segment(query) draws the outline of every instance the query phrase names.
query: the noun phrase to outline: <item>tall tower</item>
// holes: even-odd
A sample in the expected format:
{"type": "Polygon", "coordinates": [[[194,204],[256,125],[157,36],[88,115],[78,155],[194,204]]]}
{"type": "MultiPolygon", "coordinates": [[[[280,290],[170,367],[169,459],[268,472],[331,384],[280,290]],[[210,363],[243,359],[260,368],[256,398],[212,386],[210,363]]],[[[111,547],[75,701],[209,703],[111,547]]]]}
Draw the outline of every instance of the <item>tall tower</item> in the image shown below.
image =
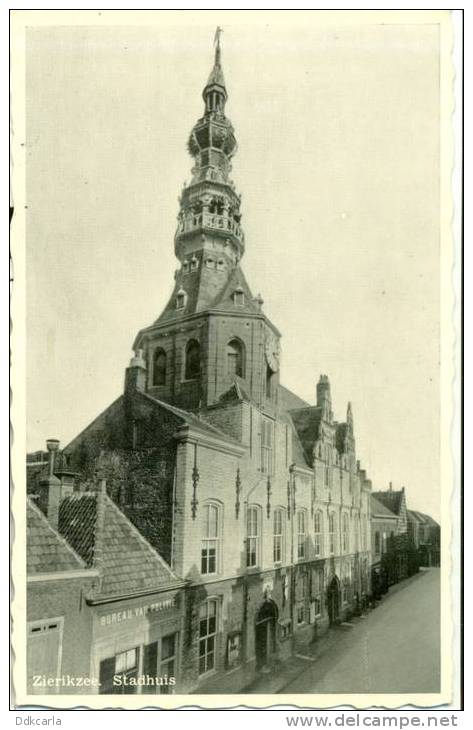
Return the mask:
{"type": "Polygon", "coordinates": [[[134,343],[134,351],[142,350],[146,367],[145,390],[155,397],[189,410],[205,409],[219,403],[236,384],[263,410],[274,411],[277,405],[279,358],[279,332],[263,313],[261,296],[253,297],[240,265],[245,248],[245,240],[241,222],[241,199],[230,176],[232,159],[238,147],[233,127],[225,112],[228,97],[222,67],[219,27],[216,32],[214,64],[203,91],[204,113],[194,126],[189,137],[188,149],[194,163],[190,183],[182,190],[179,200],[178,221],[174,245],[179,267],[175,273],[174,289],[164,310],[154,324],[140,331],[134,343]]]}

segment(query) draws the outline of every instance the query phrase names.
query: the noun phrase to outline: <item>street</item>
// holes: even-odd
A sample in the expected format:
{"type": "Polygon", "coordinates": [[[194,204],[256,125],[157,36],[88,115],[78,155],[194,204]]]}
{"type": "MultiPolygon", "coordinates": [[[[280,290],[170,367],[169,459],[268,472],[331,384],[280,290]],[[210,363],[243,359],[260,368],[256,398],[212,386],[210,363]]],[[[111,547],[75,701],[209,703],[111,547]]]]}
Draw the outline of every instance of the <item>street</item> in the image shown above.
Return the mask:
{"type": "Polygon", "coordinates": [[[375,693],[379,692],[402,693],[438,692],[440,688],[440,569],[432,568],[425,572],[393,587],[380,604],[363,619],[356,620],[353,627],[338,627],[329,631],[325,647],[318,657],[315,652],[312,661],[308,660],[306,669],[280,689],[280,693],[375,693]]]}

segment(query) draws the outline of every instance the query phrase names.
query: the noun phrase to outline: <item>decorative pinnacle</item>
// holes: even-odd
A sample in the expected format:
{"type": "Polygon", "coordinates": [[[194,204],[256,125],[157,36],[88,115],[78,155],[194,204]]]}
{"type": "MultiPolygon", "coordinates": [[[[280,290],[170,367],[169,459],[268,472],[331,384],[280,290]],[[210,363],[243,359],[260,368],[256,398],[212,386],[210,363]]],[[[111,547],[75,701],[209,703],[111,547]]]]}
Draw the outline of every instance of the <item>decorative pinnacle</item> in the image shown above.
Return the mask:
{"type": "Polygon", "coordinates": [[[220,66],[221,58],[221,53],[220,36],[223,31],[221,27],[217,26],[215,33],[214,39],[215,51],[215,64],[220,66]]]}

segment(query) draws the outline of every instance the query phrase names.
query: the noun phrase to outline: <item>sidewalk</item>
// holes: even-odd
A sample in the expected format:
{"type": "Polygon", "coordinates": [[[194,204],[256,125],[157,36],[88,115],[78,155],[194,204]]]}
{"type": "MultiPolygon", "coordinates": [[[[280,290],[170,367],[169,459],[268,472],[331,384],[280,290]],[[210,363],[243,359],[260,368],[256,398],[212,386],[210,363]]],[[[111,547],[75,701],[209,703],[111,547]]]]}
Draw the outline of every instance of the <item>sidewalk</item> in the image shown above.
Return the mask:
{"type": "MultiPolygon", "coordinates": [[[[349,638],[356,630],[357,624],[363,623],[375,608],[368,611],[364,616],[354,617],[348,622],[333,627],[311,644],[307,645],[292,657],[284,662],[276,661],[269,672],[260,674],[251,684],[242,691],[249,694],[272,694],[283,693],[286,686],[291,683],[306,670],[329,653],[342,653],[345,647],[349,642],[349,638]]],[[[421,569],[418,573],[390,587],[389,591],[383,598],[380,603],[385,603],[394,594],[405,588],[426,573],[421,569]]]]}

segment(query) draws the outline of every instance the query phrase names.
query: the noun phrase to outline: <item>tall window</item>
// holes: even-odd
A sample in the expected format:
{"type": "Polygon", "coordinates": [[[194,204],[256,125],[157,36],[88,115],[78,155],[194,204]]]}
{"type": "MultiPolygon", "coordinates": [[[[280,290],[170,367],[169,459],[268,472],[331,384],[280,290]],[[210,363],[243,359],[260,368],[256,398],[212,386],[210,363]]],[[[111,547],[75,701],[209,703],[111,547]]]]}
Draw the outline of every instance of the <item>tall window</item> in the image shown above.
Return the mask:
{"type": "Polygon", "coordinates": [[[200,346],[197,340],[189,340],[186,347],[185,362],[185,379],[195,379],[200,377],[200,346]]]}
{"type": "Polygon", "coordinates": [[[306,513],[303,509],[297,512],[297,555],[298,559],[304,559],[306,556],[307,527],[306,513]]]}
{"type": "Polygon", "coordinates": [[[267,364],[266,371],[266,398],[271,398],[272,394],[272,384],[273,372],[269,366],[267,364]]]}
{"type": "Polygon", "coordinates": [[[321,511],[316,511],[314,518],[314,548],[315,556],[320,556],[323,551],[323,516],[321,511]]]}
{"type": "Polygon", "coordinates": [[[201,605],[199,612],[199,674],[203,675],[215,668],[216,641],[217,631],[217,620],[218,608],[217,599],[210,599],[201,605]]]}
{"type": "Polygon", "coordinates": [[[349,521],[348,514],[344,513],[343,516],[343,521],[342,544],[343,552],[345,553],[349,552],[349,521]]]}
{"type": "Polygon", "coordinates": [[[247,515],[247,521],[246,558],[247,567],[254,567],[258,565],[260,552],[260,531],[261,527],[260,512],[259,507],[253,506],[248,508],[247,515]]]}
{"type": "Polygon", "coordinates": [[[261,472],[268,474],[272,474],[273,452],[273,434],[274,424],[272,420],[263,417],[261,423],[261,472]]]}
{"type": "Polygon", "coordinates": [[[336,518],[333,512],[329,516],[329,551],[331,555],[335,553],[336,535],[336,518]]]}
{"type": "Polygon", "coordinates": [[[308,583],[308,575],[304,572],[298,576],[296,588],[296,595],[297,599],[296,608],[296,616],[297,624],[299,625],[303,623],[307,620],[307,613],[306,609],[308,596],[309,596],[308,583]]]}
{"type": "MultiPolygon", "coordinates": [[[[143,674],[153,677],[174,677],[177,675],[178,637],[178,633],[173,633],[164,636],[159,640],[144,646],[143,655],[143,674]]],[[[158,686],[151,684],[149,685],[143,685],[141,690],[143,694],[173,694],[173,685],[165,684],[158,686]]]]}
{"type": "Polygon", "coordinates": [[[317,569],[313,569],[312,576],[312,593],[313,615],[314,619],[322,613],[322,604],[323,582],[323,570],[317,569]]]}
{"type": "Polygon", "coordinates": [[[155,350],[153,357],[153,386],[160,386],[165,385],[166,381],[166,375],[167,357],[165,352],[161,347],[155,350]]]}
{"type": "Polygon", "coordinates": [[[244,346],[242,342],[235,338],[230,341],[227,345],[227,371],[230,376],[235,376],[244,377],[245,371],[245,359],[244,346]]]}
{"type": "Polygon", "coordinates": [[[276,564],[283,562],[284,552],[284,511],[279,508],[274,511],[273,545],[273,562],[276,564]]]}
{"type": "Polygon", "coordinates": [[[201,574],[214,574],[218,572],[219,549],[219,507],[215,504],[210,503],[205,505],[202,512],[203,522],[203,535],[201,543],[201,574]]]}
{"type": "Polygon", "coordinates": [[[376,530],[375,535],[375,554],[379,556],[381,549],[381,541],[380,532],[376,530]]]}

